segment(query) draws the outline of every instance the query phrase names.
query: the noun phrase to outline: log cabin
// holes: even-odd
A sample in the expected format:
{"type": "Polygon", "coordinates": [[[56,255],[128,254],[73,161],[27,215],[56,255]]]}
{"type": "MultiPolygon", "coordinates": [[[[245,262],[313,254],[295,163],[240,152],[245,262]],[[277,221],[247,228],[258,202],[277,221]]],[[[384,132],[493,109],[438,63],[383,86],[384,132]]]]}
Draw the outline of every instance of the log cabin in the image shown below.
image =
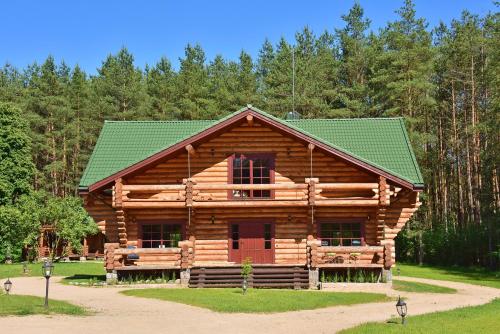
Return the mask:
{"type": "Polygon", "coordinates": [[[321,271],[369,270],[384,274],[390,279],[390,270],[395,264],[394,238],[419,207],[419,194],[423,187],[423,181],[402,118],[350,119],[280,119],[249,105],[221,119],[213,121],[106,121],[80,182],[79,191],[84,200],[85,208],[98,224],[106,239],[104,263],[109,281],[132,272],[175,271],[183,285],[195,287],[239,285],[241,265],[245,260],[251,261],[253,268],[251,286],[307,288],[316,287],[321,271]]]}

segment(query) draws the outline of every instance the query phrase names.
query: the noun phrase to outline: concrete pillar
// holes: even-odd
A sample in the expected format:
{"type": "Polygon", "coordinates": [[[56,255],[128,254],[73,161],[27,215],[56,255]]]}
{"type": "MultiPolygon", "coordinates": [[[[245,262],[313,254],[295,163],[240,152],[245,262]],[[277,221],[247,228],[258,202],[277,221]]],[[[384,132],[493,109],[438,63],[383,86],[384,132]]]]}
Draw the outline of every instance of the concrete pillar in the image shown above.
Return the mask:
{"type": "Polygon", "coordinates": [[[190,278],[190,269],[188,268],[186,269],[181,269],[180,272],[180,283],[181,287],[188,287],[190,278]]]}
{"type": "Polygon", "coordinates": [[[390,269],[383,269],[382,272],[382,277],[386,280],[384,281],[388,283],[392,282],[392,270],[390,269]]]}
{"type": "Polygon", "coordinates": [[[315,268],[315,269],[310,268],[309,271],[309,288],[312,289],[318,289],[319,283],[319,269],[315,268]]]}
{"type": "Polygon", "coordinates": [[[106,283],[109,284],[115,284],[118,282],[118,278],[117,271],[115,270],[108,270],[106,274],[106,283]]]}

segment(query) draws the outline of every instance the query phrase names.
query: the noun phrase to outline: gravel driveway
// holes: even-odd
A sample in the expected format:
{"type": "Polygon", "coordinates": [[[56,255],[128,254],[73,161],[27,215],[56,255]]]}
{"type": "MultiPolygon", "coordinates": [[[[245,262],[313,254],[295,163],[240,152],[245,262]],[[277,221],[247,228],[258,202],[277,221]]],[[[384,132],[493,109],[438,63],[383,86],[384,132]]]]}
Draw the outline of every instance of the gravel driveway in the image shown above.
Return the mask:
{"type": "MultiPolygon", "coordinates": [[[[65,333],[77,334],[100,333],[191,333],[243,334],[250,333],[333,333],[341,329],[352,327],[365,322],[386,320],[396,315],[394,302],[375,303],[347,306],[338,306],[321,309],[272,314],[223,314],[201,308],[165,301],[124,296],[118,292],[126,288],[95,288],[72,286],[55,283],[58,279],[53,279],[50,289],[50,297],[57,299],[64,300],[81,305],[95,311],[95,315],[83,317],[53,315],[49,316],[42,315],[0,318],[0,334],[48,333],[52,334],[65,333]]],[[[491,288],[460,283],[411,278],[398,277],[398,279],[441,285],[457,289],[457,294],[427,294],[390,291],[391,296],[404,295],[407,299],[409,316],[413,315],[451,309],[459,307],[484,304],[500,296],[500,289],[491,288]]],[[[13,293],[44,296],[45,280],[41,278],[22,277],[11,279],[13,283],[13,293]]]]}

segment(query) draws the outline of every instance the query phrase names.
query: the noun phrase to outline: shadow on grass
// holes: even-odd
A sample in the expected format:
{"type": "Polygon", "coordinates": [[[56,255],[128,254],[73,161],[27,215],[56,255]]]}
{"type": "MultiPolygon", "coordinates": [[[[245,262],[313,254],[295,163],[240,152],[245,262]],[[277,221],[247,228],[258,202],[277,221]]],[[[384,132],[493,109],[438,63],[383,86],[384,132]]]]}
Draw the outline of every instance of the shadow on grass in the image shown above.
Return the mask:
{"type": "Polygon", "coordinates": [[[64,278],[64,281],[69,282],[74,282],[72,281],[79,282],[89,282],[91,281],[102,282],[106,281],[106,275],[91,275],[81,274],[77,274],[75,275],[69,276],[64,278]]]}

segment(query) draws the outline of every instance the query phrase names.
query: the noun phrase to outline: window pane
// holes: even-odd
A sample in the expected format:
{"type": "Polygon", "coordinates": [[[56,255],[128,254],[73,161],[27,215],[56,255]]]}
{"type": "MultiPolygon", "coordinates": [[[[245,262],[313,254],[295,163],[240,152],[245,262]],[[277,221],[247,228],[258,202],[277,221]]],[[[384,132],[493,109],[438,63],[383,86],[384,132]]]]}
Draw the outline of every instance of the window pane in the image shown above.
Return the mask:
{"type": "Polygon", "coordinates": [[[232,244],[232,248],[235,249],[239,249],[239,241],[235,240],[233,240],[232,244]]]}
{"type": "Polygon", "coordinates": [[[265,241],[265,249],[271,249],[272,248],[271,245],[271,241],[265,241]]]}
{"type": "Polygon", "coordinates": [[[142,243],[142,247],[145,248],[151,248],[151,243],[152,242],[143,240],[142,243]]]}
{"type": "Polygon", "coordinates": [[[361,239],[352,239],[352,246],[361,246],[361,239]]]}
{"type": "Polygon", "coordinates": [[[159,248],[159,247],[161,243],[160,241],[152,241],[151,244],[151,248],[159,248]]]}
{"type": "Polygon", "coordinates": [[[259,168],[255,168],[254,166],[253,173],[254,179],[257,178],[261,177],[261,169],[259,168]]]}

